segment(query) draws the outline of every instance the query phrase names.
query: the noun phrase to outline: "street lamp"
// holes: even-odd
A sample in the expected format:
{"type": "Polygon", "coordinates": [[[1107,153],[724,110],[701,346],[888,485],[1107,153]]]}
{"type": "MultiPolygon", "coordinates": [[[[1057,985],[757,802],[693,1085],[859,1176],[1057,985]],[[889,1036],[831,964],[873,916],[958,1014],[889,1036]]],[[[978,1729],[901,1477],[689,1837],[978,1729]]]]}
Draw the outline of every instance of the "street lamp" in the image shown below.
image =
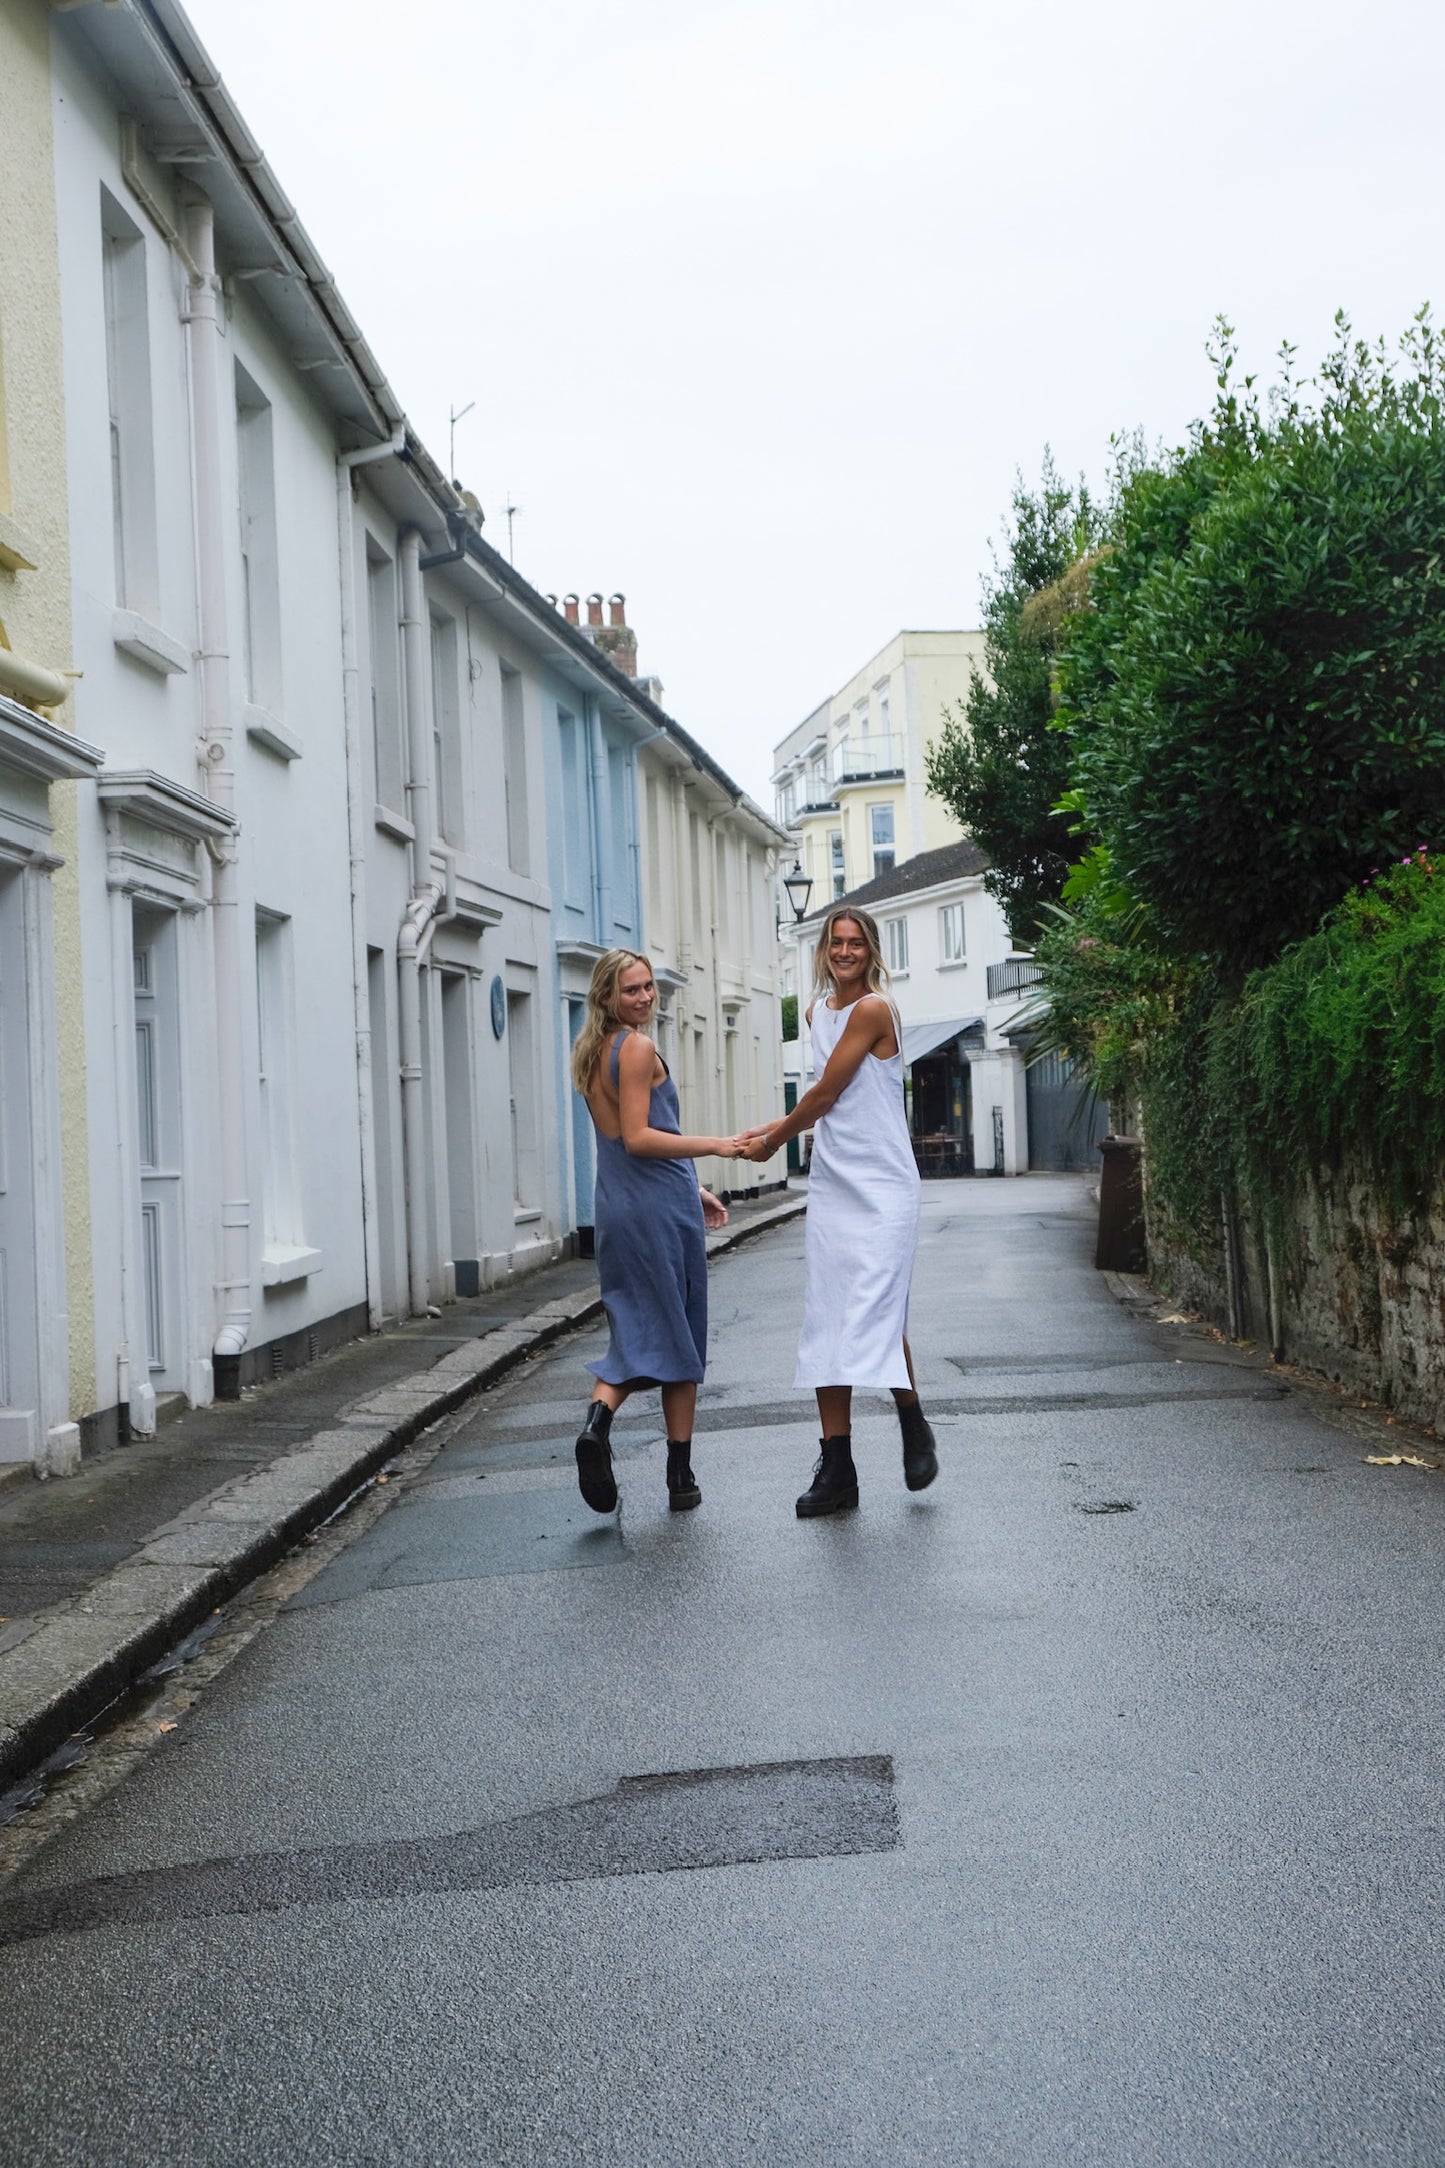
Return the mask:
{"type": "Polygon", "coordinates": [[[812,878],[803,873],[799,860],[795,859],[794,866],[782,884],[788,896],[796,923],[801,924],[807,913],[813,883],[812,878]]]}

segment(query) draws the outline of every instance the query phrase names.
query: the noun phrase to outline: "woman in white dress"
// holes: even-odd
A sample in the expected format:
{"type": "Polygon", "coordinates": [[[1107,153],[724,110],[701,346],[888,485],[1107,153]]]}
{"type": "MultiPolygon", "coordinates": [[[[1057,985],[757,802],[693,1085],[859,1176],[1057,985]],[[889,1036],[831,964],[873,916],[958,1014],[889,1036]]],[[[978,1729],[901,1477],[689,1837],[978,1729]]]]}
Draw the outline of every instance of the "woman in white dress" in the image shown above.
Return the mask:
{"type": "Polygon", "coordinates": [[[935,1441],[918,1399],[906,1333],[909,1287],[919,1224],[920,1184],[907,1125],[898,1019],[890,998],[876,921],[855,905],[838,905],[825,916],[814,956],[815,994],[809,1012],[816,1082],[784,1120],[747,1134],[747,1158],[762,1163],[805,1128],[813,1131],[805,1241],[805,1296],[795,1386],[816,1390],[822,1438],[812,1486],[796,1503],[800,1518],[856,1507],[859,1492],[851,1450],[851,1397],[854,1387],[891,1390],[901,1419],[905,1483],[911,1491],[926,1488],[938,1474],[935,1441]]]}

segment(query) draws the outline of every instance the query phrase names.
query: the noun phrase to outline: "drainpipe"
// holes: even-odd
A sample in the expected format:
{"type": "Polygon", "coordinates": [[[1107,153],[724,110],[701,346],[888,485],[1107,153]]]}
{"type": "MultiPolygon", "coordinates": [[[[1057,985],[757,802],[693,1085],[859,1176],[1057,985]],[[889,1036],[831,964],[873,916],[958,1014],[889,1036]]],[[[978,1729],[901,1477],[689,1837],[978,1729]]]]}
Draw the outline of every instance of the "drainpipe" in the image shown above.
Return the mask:
{"type": "Polygon", "coordinates": [[[337,508],[340,590],[340,623],[352,944],[353,1016],[361,1173],[364,1274],[370,1330],[380,1330],[383,1320],[381,1289],[366,916],[366,857],[369,826],[366,816],[358,644],[353,507],[353,472],[364,464],[401,454],[405,444],[405,425],[398,425],[390,439],[337,455],[337,508]]]}
{"type": "MultiPolygon", "coordinates": [[[[113,1057],[115,1065],[116,1160],[125,1212],[139,1211],[140,1180],[137,1158],[135,1019],[131,994],[134,970],[131,907],[120,835],[120,814],[112,804],[105,807],[108,894],[110,901],[113,1057]]],[[[121,1343],[117,1358],[117,1400],[133,1436],[151,1437],[156,1429],[156,1394],[149,1378],[147,1358],[148,1339],[137,1249],[141,1221],[131,1220],[132,1235],[119,1243],[121,1343]]]]}
{"type": "Polygon", "coordinates": [[[425,1077],[422,1059],[422,968],[447,891],[433,873],[433,796],[429,644],[420,563],[420,533],[412,528],[401,542],[401,632],[407,720],[409,813],[415,832],[412,847],[413,889],[398,932],[399,999],[405,1205],[410,1305],[414,1315],[426,1315],[432,1303],[427,1251],[425,1077]]]}
{"type": "MultiPolygon", "coordinates": [[[[235,816],[236,796],[226,591],[226,522],[222,484],[221,359],[212,204],[194,193],[186,207],[188,285],[185,318],[190,357],[199,619],[199,676],[203,765],[208,795],[218,807],[235,816]]],[[[214,947],[220,1165],[222,1194],[221,1325],[212,1356],[218,1398],[239,1397],[239,1359],[251,1332],[251,1212],[249,1196],[242,1018],[245,1012],[236,833],[232,831],[211,848],[215,862],[212,901],[214,947]]]]}

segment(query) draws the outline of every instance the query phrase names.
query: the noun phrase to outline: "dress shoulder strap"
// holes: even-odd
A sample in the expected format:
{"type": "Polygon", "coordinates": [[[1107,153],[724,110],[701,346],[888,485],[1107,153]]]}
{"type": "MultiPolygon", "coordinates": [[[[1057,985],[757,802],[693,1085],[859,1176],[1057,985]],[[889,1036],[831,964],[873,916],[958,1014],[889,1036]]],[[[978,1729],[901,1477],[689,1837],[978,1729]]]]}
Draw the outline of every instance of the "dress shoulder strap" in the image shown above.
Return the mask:
{"type": "Polygon", "coordinates": [[[612,1084],[616,1089],[620,1082],[620,1049],[622,1041],[630,1034],[631,1027],[626,1027],[619,1031],[611,1042],[609,1060],[609,1072],[612,1084]]]}

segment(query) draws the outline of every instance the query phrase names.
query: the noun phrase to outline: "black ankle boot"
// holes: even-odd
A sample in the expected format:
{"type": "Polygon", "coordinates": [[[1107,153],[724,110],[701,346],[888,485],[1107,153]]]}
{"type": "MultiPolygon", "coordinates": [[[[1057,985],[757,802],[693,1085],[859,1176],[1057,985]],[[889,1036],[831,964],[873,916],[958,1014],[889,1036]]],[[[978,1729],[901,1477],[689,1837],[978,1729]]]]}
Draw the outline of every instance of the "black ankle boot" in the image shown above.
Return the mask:
{"type": "Polygon", "coordinates": [[[677,1441],[669,1439],[667,1443],[667,1471],[666,1478],[670,1511],[688,1511],[702,1503],[702,1495],[690,1465],[690,1441],[677,1441]]]}
{"type": "Polygon", "coordinates": [[[919,1491],[929,1486],[938,1474],[938,1463],[934,1435],[917,1398],[911,1402],[897,1404],[902,1436],[903,1464],[906,1488],[911,1491],[919,1491]]]}
{"type": "Polygon", "coordinates": [[[575,1446],[580,1490],[585,1502],[597,1513],[607,1514],[615,1510],[618,1500],[617,1486],[613,1474],[609,1438],[613,1412],[604,1402],[597,1400],[591,1403],[587,1417],[575,1446]]]}
{"type": "Polygon", "coordinates": [[[814,1517],[853,1508],[858,1505],[857,1477],[851,1454],[851,1435],[820,1439],[821,1452],[815,1467],[812,1485],[796,1502],[796,1513],[800,1518],[814,1517]]]}

